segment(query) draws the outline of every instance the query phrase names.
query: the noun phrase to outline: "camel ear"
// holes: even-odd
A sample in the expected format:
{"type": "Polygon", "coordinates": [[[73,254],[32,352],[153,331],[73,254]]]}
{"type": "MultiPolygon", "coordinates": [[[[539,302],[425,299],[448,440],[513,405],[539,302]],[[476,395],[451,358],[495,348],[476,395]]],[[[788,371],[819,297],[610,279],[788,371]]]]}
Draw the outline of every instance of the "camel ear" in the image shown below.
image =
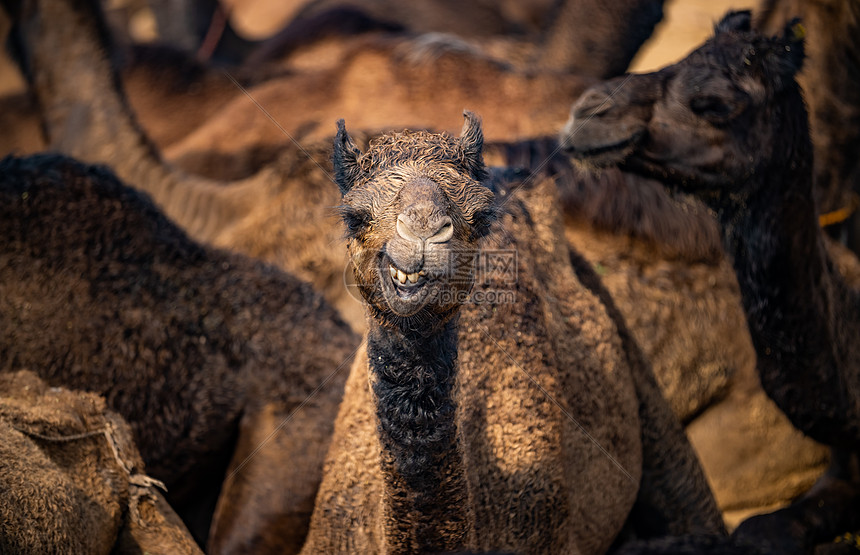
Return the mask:
{"type": "Polygon", "coordinates": [[[340,189],[342,195],[347,194],[354,184],[360,173],[360,169],[358,160],[361,153],[345,129],[345,123],[343,119],[337,121],[337,133],[334,140],[334,147],[332,159],[335,176],[335,180],[340,189]]]}
{"type": "Polygon", "coordinates": [[[475,180],[482,181],[486,176],[486,171],[482,157],[483,135],[481,120],[477,114],[469,111],[464,111],[464,115],[465,121],[458,141],[461,159],[466,169],[475,180]]]}
{"type": "Polygon", "coordinates": [[[785,26],[780,42],[783,65],[782,69],[784,75],[792,77],[801,70],[805,56],[805,42],[806,30],[799,18],[794,18],[785,26]]]}
{"type": "Polygon", "coordinates": [[[782,35],[767,40],[768,44],[767,52],[763,61],[763,68],[765,75],[765,79],[772,83],[774,91],[783,91],[793,82],[796,75],[802,67],[805,55],[805,47],[804,43],[805,29],[799,19],[795,18],[786,25],[782,35]]]}
{"type": "Polygon", "coordinates": [[[751,31],[751,11],[747,10],[743,10],[739,11],[729,11],[715,27],[715,33],[726,32],[747,32],[751,31]]]}

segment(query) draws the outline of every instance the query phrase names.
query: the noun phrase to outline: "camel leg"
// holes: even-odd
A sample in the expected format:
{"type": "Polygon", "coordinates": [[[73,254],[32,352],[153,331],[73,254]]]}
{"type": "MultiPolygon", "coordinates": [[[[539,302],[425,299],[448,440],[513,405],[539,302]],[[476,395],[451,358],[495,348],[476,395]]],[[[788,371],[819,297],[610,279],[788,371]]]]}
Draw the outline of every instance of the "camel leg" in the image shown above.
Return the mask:
{"type": "Polygon", "coordinates": [[[302,406],[286,411],[280,404],[269,403],[244,414],[240,424],[239,439],[225,479],[212,523],[207,549],[208,553],[297,553],[303,545],[308,528],[315,498],[322,476],[323,463],[329,444],[337,407],[339,388],[332,387],[320,392],[302,406]]]}

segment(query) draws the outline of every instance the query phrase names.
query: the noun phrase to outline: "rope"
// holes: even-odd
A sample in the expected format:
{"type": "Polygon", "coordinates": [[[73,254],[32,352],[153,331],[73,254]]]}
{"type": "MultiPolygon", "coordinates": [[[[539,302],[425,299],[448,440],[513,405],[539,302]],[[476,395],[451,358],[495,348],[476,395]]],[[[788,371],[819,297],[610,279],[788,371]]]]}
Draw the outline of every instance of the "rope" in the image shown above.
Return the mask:
{"type": "Polygon", "coordinates": [[[860,205],[860,198],[857,194],[852,192],[849,198],[848,204],[836,210],[819,215],[819,223],[821,227],[825,227],[844,222],[850,217],[851,217],[860,205]]]}
{"type": "Polygon", "coordinates": [[[49,436],[35,432],[10,424],[13,429],[25,435],[45,441],[54,442],[69,442],[99,436],[104,437],[113,454],[115,459],[120,466],[128,475],[130,483],[139,487],[157,487],[167,492],[167,489],[164,483],[141,473],[133,472],[133,470],[120,455],[119,448],[114,437],[112,424],[108,422],[105,427],[94,431],[66,436],[49,436]]]}
{"type": "Polygon", "coordinates": [[[103,429],[74,435],[54,437],[43,435],[26,429],[20,428],[11,423],[11,427],[15,430],[28,436],[47,441],[56,442],[69,442],[105,434],[107,430],[103,429]]]}

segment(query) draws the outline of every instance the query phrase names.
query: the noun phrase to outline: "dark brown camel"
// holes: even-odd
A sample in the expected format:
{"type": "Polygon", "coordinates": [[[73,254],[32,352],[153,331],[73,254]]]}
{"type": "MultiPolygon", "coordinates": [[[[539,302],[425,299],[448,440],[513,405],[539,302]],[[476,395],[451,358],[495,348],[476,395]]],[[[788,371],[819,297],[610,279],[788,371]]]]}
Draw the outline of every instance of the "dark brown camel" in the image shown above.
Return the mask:
{"type": "Polygon", "coordinates": [[[145,195],[125,186],[104,168],[88,166],[58,155],[39,155],[27,158],[8,158],[0,162],[0,309],[0,372],[30,367],[50,384],[97,392],[129,422],[149,473],[166,484],[168,500],[209,552],[296,552],[304,539],[349,361],[359,339],[310,285],[262,263],[199,245],[163,216],[145,195]]]}
{"type": "Polygon", "coordinates": [[[751,31],[749,11],[728,14],[717,27],[715,36],[683,61],[653,74],[631,76],[625,83],[613,79],[586,92],[576,104],[562,138],[574,158],[595,166],[614,165],[661,180],[669,187],[696,195],[715,212],[725,247],[735,269],[754,346],[761,384],[796,427],[819,441],[834,447],[834,465],[807,495],[789,508],[744,523],[737,532],[741,537],[762,542],[782,552],[801,552],[859,524],[856,451],[860,440],[860,349],[852,336],[858,327],[858,292],[845,284],[826,252],[817,220],[813,195],[812,150],[806,111],[795,76],[804,58],[803,26],[792,22],[780,37],[768,38],[751,31]]]}
{"type": "Polygon", "coordinates": [[[344,198],[342,212],[359,289],[367,304],[369,328],[348,383],[304,553],[388,552],[403,553],[498,549],[530,553],[601,553],[636,534],[699,532],[720,533],[723,524],[694,455],[646,365],[616,315],[587,284],[597,280],[586,265],[571,266],[553,182],[546,180],[530,186],[500,174],[488,178],[481,155],[483,137],[476,117],[468,112],[460,138],[421,132],[392,133],[375,138],[362,155],[340,122],[333,155],[335,176],[344,198]],[[516,253],[516,276],[509,272],[472,272],[473,263],[487,256],[512,256],[516,253]]]}

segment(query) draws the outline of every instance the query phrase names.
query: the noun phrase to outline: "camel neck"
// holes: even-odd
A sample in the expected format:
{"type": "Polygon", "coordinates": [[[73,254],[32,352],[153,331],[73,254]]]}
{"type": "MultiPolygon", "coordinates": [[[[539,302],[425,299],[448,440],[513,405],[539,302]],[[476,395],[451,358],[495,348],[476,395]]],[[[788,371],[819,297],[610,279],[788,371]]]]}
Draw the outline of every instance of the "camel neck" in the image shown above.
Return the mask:
{"type": "Polygon", "coordinates": [[[453,396],[456,377],[457,339],[455,322],[451,321],[436,333],[426,336],[383,327],[373,323],[368,333],[368,354],[382,449],[382,465],[384,484],[383,512],[389,552],[450,551],[463,548],[469,529],[466,506],[467,493],[455,418],[456,408],[453,396]]]}
{"type": "Polygon", "coordinates": [[[36,22],[22,21],[16,30],[17,51],[33,92],[40,106],[45,129],[52,148],[88,162],[108,164],[125,180],[134,183],[156,179],[163,180],[164,169],[158,153],[140,128],[127,104],[118,75],[110,59],[111,48],[108,30],[97,2],[88,1],[53,0],[39,3],[39,14],[34,16],[36,22]]]}
{"type": "Polygon", "coordinates": [[[837,321],[837,305],[846,302],[847,291],[826,255],[813,201],[809,165],[799,168],[787,164],[784,169],[769,172],[765,183],[756,185],[758,193],[743,199],[743,205],[718,209],[725,247],[734,265],[751,334],[758,358],[758,368],[763,387],[789,417],[794,425],[818,441],[832,445],[843,444],[848,436],[857,437],[850,423],[854,418],[853,402],[847,394],[837,352],[838,328],[846,323],[837,321]]]}
{"type": "Polygon", "coordinates": [[[199,240],[211,241],[224,226],[221,222],[243,209],[220,184],[184,174],[168,165],[140,127],[125,97],[118,73],[110,60],[111,45],[108,31],[98,2],[94,0],[41,0],[36,14],[23,17],[15,32],[15,50],[39,105],[51,148],[90,163],[107,164],[125,182],[149,193],[167,215],[199,240]]]}
{"type": "Polygon", "coordinates": [[[663,17],[663,0],[616,0],[609,9],[601,3],[566,0],[557,4],[548,18],[549,24],[545,31],[545,36],[538,49],[536,63],[546,69],[563,72],[572,72],[582,76],[605,79],[624,73],[644,42],[652,35],[654,28],[663,17]]]}

